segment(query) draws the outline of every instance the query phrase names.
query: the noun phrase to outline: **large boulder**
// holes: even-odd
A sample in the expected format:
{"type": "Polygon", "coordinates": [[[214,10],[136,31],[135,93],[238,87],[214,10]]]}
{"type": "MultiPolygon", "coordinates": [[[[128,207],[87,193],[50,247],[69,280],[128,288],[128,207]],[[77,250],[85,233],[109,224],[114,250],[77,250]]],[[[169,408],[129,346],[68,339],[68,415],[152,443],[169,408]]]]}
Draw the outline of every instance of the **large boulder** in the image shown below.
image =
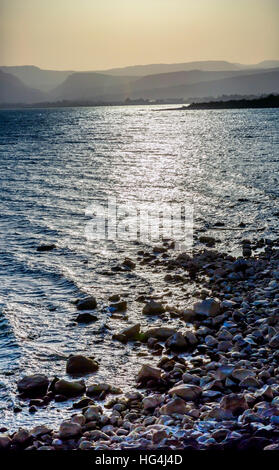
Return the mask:
{"type": "Polygon", "coordinates": [[[94,372],[99,369],[98,368],[98,363],[92,359],[85,356],[79,355],[73,355],[68,358],[66,366],[66,372],[70,374],[73,374],[80,375],[89,373],[94,372]]]}
{"type": "Polygon", "coordinates": [[[160,380],[161,378],[161,370],[158,368],[146,364],[144,365],[143,365],[138,373],[137,377],[137,381],[140,382],[141,382],[149,380],[160,380]]]}
{"type": "Polygon", "coordinates": [[[96,308],[97,306],[97,302],[94,296],[89,296],[85,298],[78,300],[76,304],[78,310],[91,310],[96,308]]]}
{"type": "Polygon", "coordinates": [[[65,439],[69,439],[77,437],[82,433],[82,428],[80,424],[67,420],[61,423],[59,430],[59,437],[64,440],[65,439]]]}
{"type": "Polygon", "coordinates": [[[209,298],[199,302],[195,303],[194,308],[194,312],[197,314],[207,316],[215,316],[219,314],[221,309],[221,305],[219,301],[217,301],[213,298],[209,298]]]}
{"type": "Polygon", "coordinates": [[[191,401],[195,400],[201,396],[202,392],[202,388],[196,385],[190,384],[184,384],[176,386],[169,390],[169,394],[173,396],[174,395],[175,395],[181,398],[186,401],[191,401]]]}
{"type": "Polygon", "coordinates": [[[54,390],[56,394],[62,395],[68,397],[74,397],[82,394],[85,392],[86,388],[83,380],[77,381],[69,381],[62,379],[56,382],[54,386],[54,390]]]}
{"type": "Polygon", "coordinates": [[[142,312],[146,315],[157,315],[162,313],[166,310],[165,309],[162,303],[152,300],[148,302],[147,302],[144,307],[142,312]]]}
{"type": "Polygon", "coordinates": [[[160,414],[163,415],[181,414],[185,414],[187,410],[187,408],[186,404],[184,400],[178,397],[171,400],[160,408],[160,414]]]}
{"type": "Polygon", "coordinates": [[[169,337],[167,341],[166,342],[166,347],[170,348],[171,350],[178,351],[184,351],[187,349],[188,345],[186,340],[184,336],[179,332],[178,332],[173,335],[174,336],[169,337]]]}
{"type": "Polygon", "coordinates": [[[42,374],[34,374],[36,375],[24,376],[17,384],[18,391],[26,396],[31,398],[38,397],[45,395],[49,385],[49,381],[48,377],[42,374]]]}
{"type": "Polygon", "coordinates": [[[155,408],[163,402],[163,396],[160,394],[153,394],[155,395],[150,395],[146,397],[142,400],[143,408],[146,410],[155,408]]]}
{"type": "Polygon", "coordinates": [[[90,421],[94,421],[92,420],[99,421],[100,419],[102,414],[102,410],[101,406],[93,405],[87,408],[84,414],[84,416],[87,422],[90,421]]]}
{"type": "Polygon", "coordinates": [[[224,410],[233,413],[231,414],[241,413],[247,409],[248,409],[248,404],[244,395],[240,394],[230,394],[223,397],[220,403],[220,407],[224,410]]]}

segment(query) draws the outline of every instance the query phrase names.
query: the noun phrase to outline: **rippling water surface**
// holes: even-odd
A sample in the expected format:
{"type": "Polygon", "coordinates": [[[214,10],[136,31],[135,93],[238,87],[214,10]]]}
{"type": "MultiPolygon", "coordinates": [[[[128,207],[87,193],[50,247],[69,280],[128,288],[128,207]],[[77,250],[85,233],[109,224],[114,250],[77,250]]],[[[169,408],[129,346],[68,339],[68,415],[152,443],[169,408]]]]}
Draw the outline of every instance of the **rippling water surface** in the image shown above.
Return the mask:
{"type": "Polygon", "coordinates": [[[278,163],[279,159],[278,110],[243,110],[154,112],[154,107],[108,107],[104,108],[77,108],[10,110],[0,111],[0,244],[1,261],[0,270],[0,425],[31,425],[34,421],[55,422],[69,408],[69,404],[51,405],[31,416],[25,407],[21,413],[15,414],[12,407],[18,402],[15,394],[17,378],[27,373],[44,372],[49,375],[65,376],[65,361],[70,353],[83,352],[100,360],[100,369],[91,381],[104,380],[123,388],[133,386],[135,372],[146,359],[138,357],[132,346],[124,348],[111,340],[111,333],[128,323],[110,319],[106,306],[109,295],[116,293],[127,294],[129,302],[128,316],[130,321],[145,323],[140,314],[141,305],[133,300],[133,291],[151,292],[151,280],[158,294],[164,287],[160,274],[142,270],[106,276],[112,265],[127,256],[135,257],[139,246],[133,242],[85,241],[84,230],[89,218],[85,209],[96,200],[105,201],[108,196],[116,196],[117,200],[132,207],[138,202],[147,206],[151,203],[176,202],[194,204],[194,229],[209,229],[210,234],[217,235],[211,226],[222,221],[229,230],[218,231],[222,249],[235,250],[240,238],[255,237],[255,230],[261,229],[261,236],[278,237],[279,219],[278,163]],[[73,300],[87,293],[94,294],[98,300],[98,322],[85,326],[72,326],[76,311],[73,300]],[[56,243],[56,250],[43,253],[35,251],[41,243],[56,243]],[[236,231],[241,222],[247,225],[236,231]]]}

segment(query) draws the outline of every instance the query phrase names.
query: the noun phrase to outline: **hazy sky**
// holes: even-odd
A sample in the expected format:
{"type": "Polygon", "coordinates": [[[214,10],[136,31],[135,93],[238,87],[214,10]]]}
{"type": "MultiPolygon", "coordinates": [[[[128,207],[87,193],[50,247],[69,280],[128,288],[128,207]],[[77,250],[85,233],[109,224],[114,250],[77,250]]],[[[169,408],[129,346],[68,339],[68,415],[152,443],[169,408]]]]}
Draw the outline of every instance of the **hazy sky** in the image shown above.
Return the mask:
{"type": "Polygon", "coordinates": [[[238,62],[253,63],[266,59],[279,59],[279,0],[0,0],[0,65],[17,65],[32,64],[47,68],[84,70],[89,69],[101,69],[119,66],[164,62],[169,63],[197,60],[222,59],[238,62]]]}

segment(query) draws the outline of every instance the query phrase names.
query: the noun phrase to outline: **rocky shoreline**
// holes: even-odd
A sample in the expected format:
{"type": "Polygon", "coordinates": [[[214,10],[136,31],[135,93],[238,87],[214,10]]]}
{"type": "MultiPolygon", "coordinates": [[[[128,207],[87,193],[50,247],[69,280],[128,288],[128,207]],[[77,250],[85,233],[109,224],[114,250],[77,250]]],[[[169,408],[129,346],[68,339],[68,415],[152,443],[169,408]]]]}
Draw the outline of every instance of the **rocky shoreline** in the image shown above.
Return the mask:
{"type": "MultiPolygon", "coordinates": [[[[0,425],[0,450],[118,450],[130,449],[213,450],[279,450],[279,240],[243,240],[242,245],[243,257],[237,258],[215,250],[215,239],[203,236],[200,242],[206,245],[205,249],[194,250],[193,255],[175,252],[173,241],[167,240],[150,252],[139,250],[137,260],[125,259],[119,269],[134,270],[137,265],[155,267],[164,273],[166,286],[175,285],[182,293],[185,285],[192,285],[194,289],[192,308],[185,309],[168,304],[165,298],[139,296],[137,301],[142,303],[142,315],[157,318],[162,325],[143,330],[140,323],[132,324],[112,335],[112,339],[121,343],[132,343],[135,348],[146,349],[156,362],[148,362],[139,368],[135,381],[135,390],[125,393],[107,383],[94,383],[92,378],[100,366],[94,358],[77,355],[69,356],[65,369],[72,380],[47,377],[41,374],[23,377],[17,384],[18,394],[28,406],[31,413],[40,407],[47,407],[51,401],[66,401],[75,397],[71,418],[63,421],[57,430],[42,424],[31,429],[20,429],[13,433],[0,425]],[[166,321],[169,317],[178,321],[178,328],[169,327],[166,321]]],[[[97,301],[93,296],[77,300],[77,322],[93,322],[97,301]]],[[[115,312],[126,312],[127,302],[115,294],[110,300],[115,312]]]]}

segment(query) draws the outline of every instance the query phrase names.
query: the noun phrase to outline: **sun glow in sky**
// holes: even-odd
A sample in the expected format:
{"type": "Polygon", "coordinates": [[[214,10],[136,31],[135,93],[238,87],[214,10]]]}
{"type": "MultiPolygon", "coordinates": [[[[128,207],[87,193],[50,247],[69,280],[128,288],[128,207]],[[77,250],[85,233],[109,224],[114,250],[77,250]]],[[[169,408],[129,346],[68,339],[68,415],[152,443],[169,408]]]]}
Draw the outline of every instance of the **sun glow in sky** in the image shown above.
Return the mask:
{"type": "Polygon", "coordinates": [[[34,65],[51,69],[98,70],[113,67],[139,64],[184,62],[196,60],[226,60],[234,62],[255,63],[265,59],[279,59],[279,0],[0,0],[0,65],[34,65]]]}

